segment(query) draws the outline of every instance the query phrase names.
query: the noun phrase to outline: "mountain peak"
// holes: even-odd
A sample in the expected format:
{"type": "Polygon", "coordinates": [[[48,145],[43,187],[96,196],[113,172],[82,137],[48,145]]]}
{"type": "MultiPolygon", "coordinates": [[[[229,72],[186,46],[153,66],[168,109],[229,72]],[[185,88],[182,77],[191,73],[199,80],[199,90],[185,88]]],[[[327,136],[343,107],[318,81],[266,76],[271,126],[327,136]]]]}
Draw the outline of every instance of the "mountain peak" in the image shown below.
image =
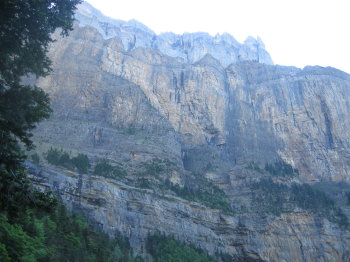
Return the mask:
{"type": "Polygon", "coordinates": [[[125,50],[129,51],[138,47],[155,49],[168,56],[180,59],[188,63],[195,63],[208,54],[220,62],[222,66],[226,67],[231,64],[241,61],[254,61],[266,64],[274,64],[262,41],[259,37],[256,39],[251,36],[247,38],[243,44],[238,42],[234,37],[227,33],[212,36],[205,32],[185,33],[180,35],[169,32],[157,35],[145,25],[134,19],[127,21],[109,18],[89,4],[84,1],[78,8],[76,15],[76,19],[80,26],[90,26],[96,28],[102,35],[106,39],[117,37],[121,39],[125,50]]]}

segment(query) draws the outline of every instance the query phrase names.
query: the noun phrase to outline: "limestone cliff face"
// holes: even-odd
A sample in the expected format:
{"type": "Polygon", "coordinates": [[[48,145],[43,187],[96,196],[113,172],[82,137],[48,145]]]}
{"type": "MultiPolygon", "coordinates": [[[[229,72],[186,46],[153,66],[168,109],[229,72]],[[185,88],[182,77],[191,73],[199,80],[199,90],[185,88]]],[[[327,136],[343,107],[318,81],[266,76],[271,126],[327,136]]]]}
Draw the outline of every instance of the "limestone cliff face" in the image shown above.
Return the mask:
{"type": "Polygon", "coordinates": [[[236,103],[230,103],[228,113],[231,117],[226,119],[226,125],[233,135],[228,137],[229,147],[233,148],[237,144],[246,152],[240,156],[245,157],[254,154],[253,158],[258,159],[260,154],[277,152],[279,156],[297,168],[307,181],[349,180],[349,172],[347,167],[349,163],[349,144],[347,131],[349,124],[349,75],[332,68],[310,67],[302,69],[272,66],[264,66],[257,64],[244,63],[239,65],[235,65],[228,68],[228,78],[230,89],[230,95],[236,103]],[[246,140],[251,140],[252,148],[244,146],[250,143],[246,140]]]}
{"type": "MultiPolygon", "coordinates": [[[[69,208],[85,215],[99,227],[112,236],[117,230],[127,237],[137,253],[141,254],[145,253],[145,240],[148,234],[158,231],[173,235],[185,242],[194,244],[206,250],[213,256],[217,252],[228,253],[240,261],[349,261],[350,255],[348,248],[350,241],[350,235],[348,231],[343,231],[339,228],[325,219],[302,212],[283,214],[279,217],[266,216],[266,214],[239,214],[233,217],[223,214],[217,210],[208,208],[196,203],[187,201],[171,195],[159,195],[151,190],[135,188],[113,180],[94,176],[80,175],[51,167],[46,165],[44,172],[34,172],[32,179],[39,187],[53,190],[60,195],[69,208]]],[[[243,182],[234,174],[232,174],[230,186],[243,182]]]]}
{"type": "Polygon", "coordinates": [[[230,162],[253,160],[264,162],[280,157],[300,170],[302,176],[309,181],[334,180],[349,180],[348,135],[344,130],[348,129],[349,108],[347,98],[349,94],[349,76],[334,69],[312,68],[300,69],[265,65],[249,62],[235,64],[225,69],[210,54],[194,64],[179,64],[153,51],[147,52],[143,49],[137,49],[127,56],[117,49],[107,48],[101,64],[103,70],[127,79],[139,85],[151,102],[169,121],[175,130],[182,135],[183,140],[193,145],[209,145],[222,146],[230,162]]]}
{"type": "MultiPolygon", "coordinates": [[[[222,61],[215,59],[210,52],[194,63],[185,63],[180,59],[169,56],[160,49],[149,46],[135,46],[129,51],[125,49],[123,36],[114,34],[107,41],[99,32],[100,28],[96,29],[88,26],[77,26],[68,39],[59,39],[53,46],[50,54],[54,62],[54,72],[50,77],[39,80],[39,84],[53,96],[54,117],[70,119],[89,122],[89,130],[84,130],[86,139],[99,140],[102,149],[102,136],[105,141],[103,145],[112,148],[111,133],[116,132],[116,128],[132,128],[146,131],[158,141],[159,137],[153,130],[162,133],[161,137],[168,140],[161,145],[169,148],[164,151],[180,156],[181,150],[174,151],[174,143],[185,151],[204,146],[220,155],[223,160],[230,165],[238,162],[255,161],[266,162],[281,158],[299,170],[302,177],[309,181],[349,181],[349,142],[348,135],[350,113],[349,102],[349,75],[332,68],[310,67],[302,70],[297,68],[266,65],[254,62],[240,62],[225,68],[222,61]],[[94,132],[100,133],[100,138],[87,138],[86,135],[94,136],[94,132]]],[[[119,29],[123,32],[144,33],[148,31],[139,25],[127,25],[128,30],[121,30],[125,23],[119,22],[119,29]]],[[[84,6],[78,16],[86,24],[87,10],[94,11],[88,6],[84,6]]],[[[95,25],[100,20],[90,14],[91,24],[95,25]]],[[[111,24],[106,22],[117,29],[116,21],[111,24]]],[[[83,136],[79,134],[76,138],[81,140],[83,136]]]]}
{"type": "MultiPolygon", "coordinates": [[[[53,102],[64,106],[67,111],[73,109],[66,103],[75,100],[74,105],[86,111],[86,117],[94,118],[88,108],[93,111],[101,106],[106,113],[103,117],[109,123],[115,126],[121,125],[142,126],[147,129],[161,123],[156,119],[149,119],[156,115],[163,119],[164,124],[180,135],[186,146],[193,147],[202,145],[213,146],[225,155],[225,161],[233,163],[251,160],[265,162],[281,157],[300,171],[301,175],[308,181],[339,180],[349,180],[349,144],[347,130],[349,126],[349,75],[333,69],[313,67],[302,70],[295,68],[276,66],[270,66],[252,62],[241,62],[225,68],[214,58],[208,54],[194,64],[183,63],[154,49],[137,48],[126,52],[119,38],[104,39],[94,28],[89,27],[77,28],[68,39],[59,40],[52,49],[52,56],[55,62],[55,74],[41,81],[40,85],[55,96],[72,93],[70,97],[62,96],[63,102],[54,98],[53,102]],[[120,80],[135,88],[128,87],[128,91],[115,91],[124,87],[120,80]],[[143,107],[139,97],[142,97],[154,113],[143,107]],[[61,81],[58,85],[52,81],[61,81]]],[[[54,112],[62,113],[59,109],[54,112]]]]}
{"type": "Polygon", "coordinates": [[[169,33],[158,36],[137,21],[122,22],[107,18],[86,3],[79,8],[76,25],[69,37],[63,39],[58,36],[50,51],[54,71],[50,76],[38,80],[37,84],[51,95],[53,112],[52,118],[38,125],[34,138],[40,150],[45,151],[51,146],[59,147],[71,152],[87,154],[92,161],[103,158],[126,165],[128,175],[123,183],[99,177],[75,174],[45,166],[43,173],[33,176],[39,186],[53,189],[59,192],[68,205],[84,213],[110,233],[119,229],[141,253],[147,233],[161,230],[202,247],[213,253],[217,251],[227,252],[239,257],[270,261],[349,261],[349,232],[316,215],[297,209],[279,216],[240,211],[237,216],[224,215],[219,211],[173,196],[124,184],[137,177],[137,169],[146,161],[157,158],[171,161],[176,166],[165,176],[173,182],[182,186],[190,170],[201,173],[218,185],[229,195],[232,206],[238,210],[240,202],[249,205],[251,196],[241,191],[257,178],[240,167],[254,160],[262,165],[282,159],[300,171],[300,177],[293,182],[349,181],[350,144],[350,75],[332,68],[308,67],[301,69],[292,67],[274,66],[261,41],[250,38],[242,45],[228,35],[212,37],[206,34],[187,34],[180,36],[169,33]]]}

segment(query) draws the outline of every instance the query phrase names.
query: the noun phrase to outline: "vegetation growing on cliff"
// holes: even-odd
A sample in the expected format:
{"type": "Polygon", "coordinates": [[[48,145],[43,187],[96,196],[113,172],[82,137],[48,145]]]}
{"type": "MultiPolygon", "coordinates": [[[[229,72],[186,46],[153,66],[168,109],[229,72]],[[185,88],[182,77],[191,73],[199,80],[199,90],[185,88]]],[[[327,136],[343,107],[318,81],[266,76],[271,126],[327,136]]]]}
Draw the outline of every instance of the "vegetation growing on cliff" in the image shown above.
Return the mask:
{"type": "Polygon", "coordinates": [[[337,206],[336,206],[334,201],[324,193],[314,188],[307,184],[299,184],[293,183],[291,186],[280,183],[273,182],[271,178],[267,179],[263,179],[251,185],[252,193],[252,202],[256,205],[256,209],[262,212],[269,212],[278,215],[284,212],[288,212],[293,210],[293,208],[298,207],[320,215],[337,224],[347,226],[349,223],[347,218],[337,206]]]}
{"type": "Polygon", "coordinates": [[[139,176],[148,176],[158,178],[163,174],[171,171],[175,166],[175,164],[170,161],[166,159],[153,158],[153,159],[147,161],[142,163],[140,167],[141,167],[141,171],[136,174],[139,176]]]}
{"type": "Polygon", "coordinates": [[[34,152],[36,153],[31,154],[30,157],[30,161],[36,165],[37,166],[41,165],[40,164],[40,158],[38,154],[39,153],[34,152]]]}
{"type": "Polygon", "coordinates": [[[299,174],[297,169],[295,169],[290,165],[281,160],[280,160],[273,163],[266,163],[264,169],[267,172],[273,176],[278,176],[291,177],[298,176],[299,174]]]}
{"type": "Polygon", "coordinates": [[[251,170],[257,171],[257,172],[262,174],[263,172],[264,174],[264,170],[259,166],[259,164],[253,161],[250,162],[245,165],[245,167],[246,169],[251,170]]]}
{"type": "Polygon", "coordinates": [[[178,196],[187,200],[197,202],[209,207],[218,209],[231,214],[233,213],[229,200],[224,191],[222,190],[201,174],[193,173],[189,176],[193,176],[192,180],[187,181],[183,187],[176,184],[171,183],[167,176],[176,165],[168,160],[155,158],[144,163],[140,166],[142,171],[137,173],[138,178],[136,185],[142,188],[149,188],[156,187],[165,190],[169,190],[173,192],[178,196]],[[157,182],[152,184],[152,181],[147,178],[156,179],[157,182]]]}
{"type": "Polygon", "coordinates": [[[62,150],[63,149],[59,150],[55,148],[50,148],[46,154],[46,159],[49,163],[54,165],[63,167],[72,170],[76,170],[80,173],[84,173],[85,175],[88,171],[89,166],[90,168],[90,162],[88,156],[84,154],[79,154],[75,157],[71,157],[68,153],[62,150]]]}
{"type": "Polygon", "coordinates": [[[167,160],[155,158],[142,164],[142,171],[137,174],[141,178],[138,178],[136,185],[142,188],[152,188],[152,186],[165,190],[169,190],[173,192],[178,196],[187,200],[197,202],[211,208],[215,208],[231,214],[233,213],[229,200],[224,191],[222,190],[201,174],[192,173],[193,178],[192,181],[187,181],[183,187],[176,184],[171,183],[166,174],[170,172],[175,166],[175,164],[167,160]],[[147,177],[156,179],[156,184],[152,185],[152,182],[147,177]]]}
{"type": "MultiPolygon", "coordinates": [[[[46,160],[51,164],[56,166],[63,167],[69,169],[73,171],[78,171],[79,173],[86,174],[89,172],[90,165],[90,161],[87,155],[79,153],[76,157],[71,157],[69,153],[61,149],[51,148],[46,152],[46,160]]],[[[107,178],[111,178],[118,179],[125,177],[127,174],[123,167],[119,164],[112,165],[107,159],[99,159],[95,165],[92,173],[93,175],[102,176],[107,178]]]]}
{"type": "Polygon", "coordinates": [[[165,187],[176,193],[180,197],[190,201],[194,201],[202,204],[206,206],[211,208],[215,208],[223,211],[229,214],[234,214],[228,198],[224,191],[222,190],[207,179],[197,174],[196,176],[197,180],[196,186],[188,184],[182,187],[175,185],[168,180],[165,181],[165,187]]]}
{"type": "Polygon", "coordinates": [[[300,184],[294,183],[290,184],[286,184],[272,181],[272,178],[279,179],[282,177],[295,177],[299,175],[298,170],[295,169],[290,165],[280,160],[273,163],[266,163],[263,169],[256,162],[251,162],[246,165],[246,168],[257,172],[265,176],[261,180],[250,185],[252,197],[253,209],[259,212],[268,212],[277,215],[279,215],[284,212],[290,212],[296,207],[321,215],[330,221],[346,227],[349,224],[348,219],[337,205],[334,200],[322,191],[336,191],[340,188],[333,186],[333,189],[320,183],[313,187],[308,184],[300,184]]]}
{"type": "Polygon", "coordinates": [[[316,189],[324,192],[328,195],[333,198],[338,205],[345,207],[350,205],[350,184],[347,183],[342,181],[343,182],[332,182],[328,181],[330,182],[322,182],[314,183],[312,187],[316,189]]]}
{"type": "Polygon", "coordinates": [[[246,168],[252,170],[256,171],[261,174],[267,174],[272,176],[289,177],[294,177],[299,175],[299,173],[297,169],[295,169],[290,165],[281,160],[279,160],[272,163],[266,163],[264,167],[265,168],[261,168],[258,163],[254,162],[249,162],[246,166],[246,168]]]}
{"type": "Polygon", "coordinates": [[[147,238],[146,247],[148,253],[151,254],[155,261],[156,262],[173,262],[177,261],[186,262],[216,262],[217,260],[205,254],[202,250],[198,249],[193,246],[183,244],[178,240],[171,236],[166,236],[160,233],[155,233],[157,234],[152,235],[147,238]]]}
{"type": "Polygon", "coordinates": [[[93,174],[96,175],[105,177],[110,178],[115,178],[113,179],[120,178],[121,178],[127,175],[126,171],[125,171],[121,165],[114,165],[113,167],[107,159],[102,159],[98,161],[94,168],[94,170],[93,174]]]}

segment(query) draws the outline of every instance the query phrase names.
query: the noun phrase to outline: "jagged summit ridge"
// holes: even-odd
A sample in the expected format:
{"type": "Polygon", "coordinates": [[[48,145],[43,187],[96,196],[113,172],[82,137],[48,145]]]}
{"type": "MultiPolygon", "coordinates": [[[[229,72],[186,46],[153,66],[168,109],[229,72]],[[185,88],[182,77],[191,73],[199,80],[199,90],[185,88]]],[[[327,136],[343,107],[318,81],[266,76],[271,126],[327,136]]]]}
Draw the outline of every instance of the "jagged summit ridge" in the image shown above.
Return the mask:
{"type": "Polygon", "coordinates": [[[76,14],[76,18],[80,26],[91,26],[95,28],[102,34],[105,39],[113,38],[115,37],[120,38],[126,51],[130,51],[139,47],[144,48],[155,49],[168,56],[178,58],[187,63],[194,63],[202,59],[205,55],[209,54],[220,62],[225,67],[233,63],[241,61],[255,61],[266,64],[274,64],[262,41],[259,37],[256,39],[250,36],[246,40],[243,44],[239,43],[234,37],[227,33],[217,35],[213,37],[207,33],[200,32],[194,33],[186,33],[179,35],[172,33],[162,33],[158,35],[150,29],[141,23],[135,20],[124,21],[110,18],[105,16],[99,11],[89,4],[85,2],[79,6],[76,14]]]}

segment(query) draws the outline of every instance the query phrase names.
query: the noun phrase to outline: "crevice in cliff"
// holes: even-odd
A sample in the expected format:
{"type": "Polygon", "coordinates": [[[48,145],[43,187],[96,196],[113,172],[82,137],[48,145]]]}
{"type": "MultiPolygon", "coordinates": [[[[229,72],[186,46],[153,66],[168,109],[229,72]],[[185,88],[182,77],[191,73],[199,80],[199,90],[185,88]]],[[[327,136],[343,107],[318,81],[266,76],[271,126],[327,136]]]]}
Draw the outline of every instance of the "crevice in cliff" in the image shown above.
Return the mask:
{"type": "Polygon", "coordinates": [[[326,130],[325,131],[326,147],[329,149],[333,149],[334,147],[334,141],[332,131],[332,123],[330,119],[330,115],[331,115],[330,111],[326,103],[323,99],[320,98],[320,100],[321,110],[324,116],[325,126],[326,130]]]}
{"type": "Polygon", "coordinates": [[[307,262],[307,258],[306,260],[303,244],[302,241],[297,237],[298,235],[295,231],[293,227],[290,227],[292,231],[297,238],[297,240],[299,244],[300,252],[302,260],[302,262],[307,262]]]}

